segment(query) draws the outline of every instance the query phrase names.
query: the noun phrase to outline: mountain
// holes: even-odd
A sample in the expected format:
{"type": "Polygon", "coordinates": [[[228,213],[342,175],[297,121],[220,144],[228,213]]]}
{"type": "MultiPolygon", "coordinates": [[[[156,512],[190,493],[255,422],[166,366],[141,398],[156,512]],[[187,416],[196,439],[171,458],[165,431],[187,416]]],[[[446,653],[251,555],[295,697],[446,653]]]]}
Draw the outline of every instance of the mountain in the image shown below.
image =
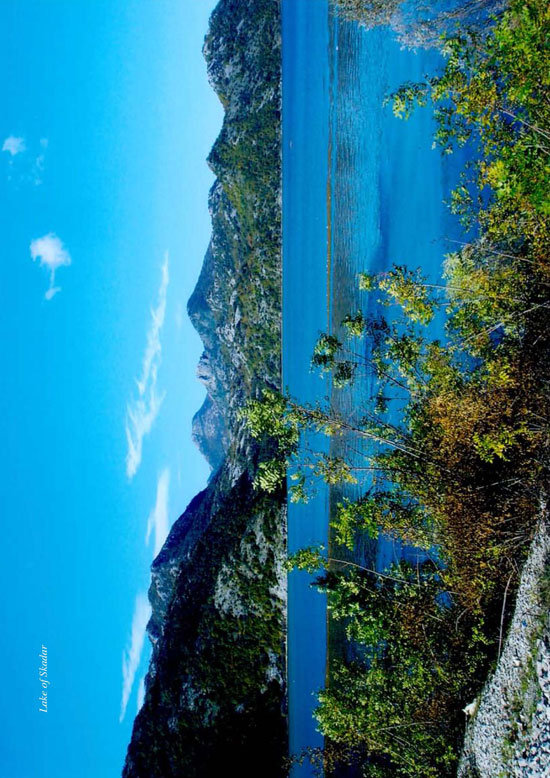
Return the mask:
{"type": "Polygon", "coordinates": [[[251,485],[263,452],[247,433],[239,413],[248,398],[259,396],[265,387],[280,388],[281,378],[281,45],[279,0],[221,0],[213,13],[204,46],[209,78],[225,109],[224,125],[207,161],[217,177],[209,196],[213,234],[196,287],[188,303],[189,316],[205,344],[197,375],[207,388],[207,399],[193,420],[193,438],[213,469],[207,488],[195,497],[174,525],[153,565],[149,596],[153,612],[147,630],[153,646],[144,703],[136,718],[123,771],[123,778],[157,778],[214,776],[231,767],[241,776],[258,775],[260,757],[263,777],[280,776],[287,748],[285,671],[286,573],[284,569],[286,530],[285,493],[265,497],[251,485]]]}

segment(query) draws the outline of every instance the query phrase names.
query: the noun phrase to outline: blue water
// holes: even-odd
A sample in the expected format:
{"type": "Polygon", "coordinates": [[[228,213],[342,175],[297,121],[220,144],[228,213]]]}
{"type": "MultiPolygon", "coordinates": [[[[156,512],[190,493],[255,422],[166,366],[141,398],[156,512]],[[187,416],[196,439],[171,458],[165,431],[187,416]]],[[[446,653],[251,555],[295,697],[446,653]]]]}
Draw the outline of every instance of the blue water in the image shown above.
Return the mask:
{"type": "MultiPolygon", "coordinates": [[[[283,385],[304,402],[327,396],[352,412],[359,399],[356,393],[334,395],[328,382],[308,370],[313,348],[320,331],[336,331],[344,314],[366,304],[365,294],[357,291],[356,276],[359,271],[377,272],[397,263],[421,268],[434,279],[440,277],[443,254],[455,248],[448,240],[461,238],[460,230],[443,203],[457,177],[460,159],[444,159],[432,146],[434,127],[429,109],[421,110],[406,122],[395,119],[389,107],[382,108],[384,96],[406,80],[418,80],[442,64],[437,53],[402,51],[387,31],[367,31],[332,17],[326,0],[283,0],[283,385]]],[[[309,586],[310,576],[294,572],[289,576],[288,632],[289,726],[290,754],[298,754],[306,747],[323,745],[313,715],[317,691],[325,685],[327,666],[327,619],[325,599],[309,586]]],[[[289,504],[288,550],[319,543],[329,546],[328,521],[334,493],[320,485],[316,499],[306,505],[289,504]]],[[[401,545],[382,541],[374,551],[376,565],[382,568],[403,553],[401,545]]],[[[295,776],[312,776],[311,766],[295,767],[295,776]]]]}
{"type": "MultiPolygon", "coordinates": [[[[329,102],[328,95],[328,48],[327,3],[323,0],[314,3],[288,0],[283,5],[283,324],[283,385],[303,401],[310,401],[326,392],[326,385],[307,370],[319,329],[327,329],[327,216],[326,199],[329,102]]],[[[295,572],[289,576],[288,639],[289,748],[291,754],[299,753],[305,746],[321,746],[323,740],[316,731],[312,713],[315,703],[314,693],[325,683],[326,605],[323,597],[309,587],[309,575],[295,572]]],[[[328,493],[324,488],[315,501],[306,505],[290,505],[289,552],[304,546],[320,543],[327,544],[328,493]]],[[[299,774],[308,775],[306,767],[299,774]]]]}

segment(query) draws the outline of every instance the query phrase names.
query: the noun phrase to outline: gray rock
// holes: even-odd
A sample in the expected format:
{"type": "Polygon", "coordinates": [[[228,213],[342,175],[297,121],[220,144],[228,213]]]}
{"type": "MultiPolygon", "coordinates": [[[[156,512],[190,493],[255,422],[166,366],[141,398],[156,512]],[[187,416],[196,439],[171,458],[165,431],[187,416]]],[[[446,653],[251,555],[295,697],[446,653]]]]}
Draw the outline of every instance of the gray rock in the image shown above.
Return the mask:
{"type": "Polygon", "coordinates": [[[548,673],[550,658],[550,627],[548,595],[544,582],[550,570],[550,538],[547,512],[543,507],[540,521],[520,580],[514,614],[497,668],[482,691],[478,712],[467,728],[463,752],[458,771],[458,778],[466,778],[468,769],[474,764],[481,778],[550,778],[550,763],[546,755],[550,738],[550,681],[548,673]]]}

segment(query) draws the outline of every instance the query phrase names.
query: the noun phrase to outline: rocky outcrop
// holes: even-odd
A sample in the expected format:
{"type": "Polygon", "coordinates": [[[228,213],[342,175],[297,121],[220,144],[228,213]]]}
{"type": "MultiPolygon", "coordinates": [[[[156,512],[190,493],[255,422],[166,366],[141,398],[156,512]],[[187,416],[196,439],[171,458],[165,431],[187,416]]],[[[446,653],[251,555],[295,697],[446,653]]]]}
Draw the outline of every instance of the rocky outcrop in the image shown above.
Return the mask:
{"type": "Polygon", "coordinates": [[[521,576],[514,613],[496,670],[489,679],[476,705],[477,711],[467,729],[463,754],[458,772],[459,778],[546,778],[550,773],[550,539],[548,514],[544,511],[521,576]]]}
{"type": "Polygon", "coordinates": [[[188,304],[189,315],[205,346],[197,372],[207,391],[207,399],[193,421],[193,437],[214,471],[206,489],[197,495],[174,525],[153,565],[149,595],[153,611],[148,629],[153,648],[143,707],[136,718],[123,773],[124,778],[206,777],[220,775],[230,763],[242,777],[258,775],[258,746],[262,753],[262,776],[281,776],[286,749],[285,658],[286,581],[284,563],[286,514],[284,491],[267,498],[251,486],[263,451],[248,435],[239,412],[247,398],[258,396],[265,386],[280,387],[281,254],[280,131],[280,12],[278,0],[221,0],[212,16],[204,48],[210,80],[225,108],[224,126],[208,160],[217,177],[209,196],[213,233],[198,282],[188,304]]]}
{"type": "MultiPolygon", "coordinates": [[[[223,461],[228,445],[229,435],[221,407],[213,401],[211,396],[207,395],[205,401],[193,418],[192,425],[192,437],[202,454],[210,465],[213,471],[217,471],[223,461]]],[[[198,378],[204,381],[202,369],[204,364],[201,359],[199,365],[198,378]]]]}

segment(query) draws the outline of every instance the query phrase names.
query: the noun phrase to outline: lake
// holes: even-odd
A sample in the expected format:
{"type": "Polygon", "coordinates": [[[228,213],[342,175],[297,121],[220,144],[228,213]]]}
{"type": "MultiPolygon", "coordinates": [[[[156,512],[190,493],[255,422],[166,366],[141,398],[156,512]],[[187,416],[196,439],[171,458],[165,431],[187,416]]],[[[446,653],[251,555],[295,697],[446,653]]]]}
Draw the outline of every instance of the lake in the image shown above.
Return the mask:
{"type": "MultiPolygon", "coordinates": [[[[329,381],[310,371],[310,359],[320,331],[337,332],[343,316],[365,305],[366,297],[356,289],[358,271],[378,272],[396,263],[422,268],[433,279],[440,278],[443,255],[453,249],[452,240],[461,239],[461,229],[444,202],[457,178],[460,158],[445,158],[432,146],[434,127],[430,109],[422,109],[406,122],[394,118],[390,107],[383,107],[385,95],[407,80],[419,80],[442,65],[438,53],[403,51],[387,30],[368,31],[334,16],[326,0],[282,0],[283,23],[283,385],[294,396],[305,402],[328,397],[339,406],[352,410],[370,377],[364,377],[362,387],[342,393],[332,389],[329,381]]],[[[313,715],[317,691],[326,684],[328,651],[341,651],[341,634],[327,619],[325,598],[310,587],[311,575],[294,571],[289,578],[288,621],[289,751],[298,755],[304,748],[323,746],[313,715]]],[[[319,484],[316,497],[307,504],[288,504],[288,551],[320,543],[331,549],[328,525],[331,508],[343,492],[319,484]]],[[[406,552],[397,544],[383,541],[363,552],[381,569],[406,552]]],[[[293,768],[296,776],[313,775],[309,764],[293,768]]]]}

